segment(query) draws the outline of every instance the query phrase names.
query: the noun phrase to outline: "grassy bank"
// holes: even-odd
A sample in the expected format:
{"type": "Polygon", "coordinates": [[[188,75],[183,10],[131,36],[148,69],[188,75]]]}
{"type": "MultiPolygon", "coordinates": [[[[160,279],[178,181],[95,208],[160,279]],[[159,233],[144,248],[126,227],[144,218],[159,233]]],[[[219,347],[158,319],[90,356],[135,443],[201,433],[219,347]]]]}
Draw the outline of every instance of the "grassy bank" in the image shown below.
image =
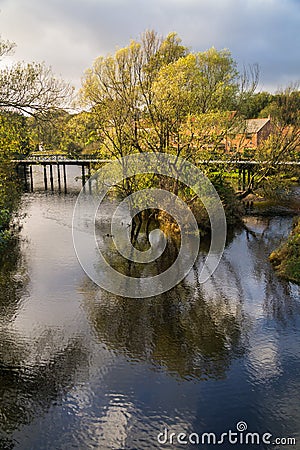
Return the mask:
{"type": "Polygon", "coordinates": [[[286,279],[300,284],[300,217],[296,222],[292,231],[286,243],[281,246],[270,255],[270,260],[279,276],[286,279]]]}

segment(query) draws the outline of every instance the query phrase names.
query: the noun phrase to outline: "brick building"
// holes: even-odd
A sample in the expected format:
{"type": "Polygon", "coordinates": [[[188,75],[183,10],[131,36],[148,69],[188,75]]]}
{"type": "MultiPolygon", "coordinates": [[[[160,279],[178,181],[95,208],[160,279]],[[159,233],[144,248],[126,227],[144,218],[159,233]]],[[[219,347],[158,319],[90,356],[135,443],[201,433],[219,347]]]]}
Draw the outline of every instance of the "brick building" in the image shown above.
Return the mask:
{"type": "Polygon", "coordinates": [[[244,125],[244,129],[238,130],[236,134],[226,139],[226,150],[231,151],[242,151],[246,149],[256,149],[260,144],[260,143],[268,138],[271,132],[271,122],[269,118],[250,119],[246,120],[244,125]]]}

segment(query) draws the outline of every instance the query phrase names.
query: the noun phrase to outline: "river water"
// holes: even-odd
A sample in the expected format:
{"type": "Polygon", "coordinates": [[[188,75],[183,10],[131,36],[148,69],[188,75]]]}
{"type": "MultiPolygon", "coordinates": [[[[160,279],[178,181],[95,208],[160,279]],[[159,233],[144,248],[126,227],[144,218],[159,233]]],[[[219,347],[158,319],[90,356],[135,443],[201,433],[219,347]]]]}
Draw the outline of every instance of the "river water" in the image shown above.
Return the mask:
{"type": "Polygon", "coordinates": [[[80,181],[75,181],[68,195],[42,191],[42,181],[33,193],[24,194],[22,208],[24,214],[20,238],[3,263],[0,275],[0,397],[1,449],[72,449],[237,448],[284,448],[262,442],[263,433],[271,433],[270,443],[277,438],[295,437],[299,444],[283,447],[300,449],[300,287],[294,284],[278,280],[268,261],[268,255],[291,230],[291,217],[271,218],[247,217],[248,232],[244,229],[235,232],[214,275],[204,285],[197,282],[198,264],[185,280],[175,288],[161,296],[140,300],[117,297],[101,290],[89,280],[77,260],[72,244],[71,221],[80,181]],[[214,446],[201,443],[202,433],[213,432],[219,440],[222,433],[235,430],[239,422],[251,432],[259,433],[260,445],[230,444],[225,440],[214,446]],[[176,440],[180,432],[192,441],[200,435],[200,445],[180,444],[176,440]]]}

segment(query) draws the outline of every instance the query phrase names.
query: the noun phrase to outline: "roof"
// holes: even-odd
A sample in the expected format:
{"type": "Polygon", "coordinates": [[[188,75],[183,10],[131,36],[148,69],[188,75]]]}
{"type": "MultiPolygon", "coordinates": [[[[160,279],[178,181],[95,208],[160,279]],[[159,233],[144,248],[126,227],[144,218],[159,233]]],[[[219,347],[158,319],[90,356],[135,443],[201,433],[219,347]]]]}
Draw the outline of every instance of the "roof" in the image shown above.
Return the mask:
{"type": "Polygon", "coordinates": [[[270,118],[263,118],[261,119],[250,119],[246,120],[246,133],[256,133],[262,129],[269,121],[270,123],[270,118]]]}

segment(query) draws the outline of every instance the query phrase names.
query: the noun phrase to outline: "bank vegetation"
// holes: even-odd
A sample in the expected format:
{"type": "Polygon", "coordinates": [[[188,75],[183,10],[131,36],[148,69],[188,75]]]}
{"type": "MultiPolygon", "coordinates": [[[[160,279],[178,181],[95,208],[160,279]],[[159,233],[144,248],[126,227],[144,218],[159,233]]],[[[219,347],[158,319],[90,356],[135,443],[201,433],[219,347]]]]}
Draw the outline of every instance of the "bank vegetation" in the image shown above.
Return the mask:
{"type": "Polygon", "coordinates": [[[287,241],[283,244],[276,250],[270,255],[270,260],[274,267],[278,275],[283,278],[300,284],[300,217],[295,222],[291,233],[287,241]]]}

